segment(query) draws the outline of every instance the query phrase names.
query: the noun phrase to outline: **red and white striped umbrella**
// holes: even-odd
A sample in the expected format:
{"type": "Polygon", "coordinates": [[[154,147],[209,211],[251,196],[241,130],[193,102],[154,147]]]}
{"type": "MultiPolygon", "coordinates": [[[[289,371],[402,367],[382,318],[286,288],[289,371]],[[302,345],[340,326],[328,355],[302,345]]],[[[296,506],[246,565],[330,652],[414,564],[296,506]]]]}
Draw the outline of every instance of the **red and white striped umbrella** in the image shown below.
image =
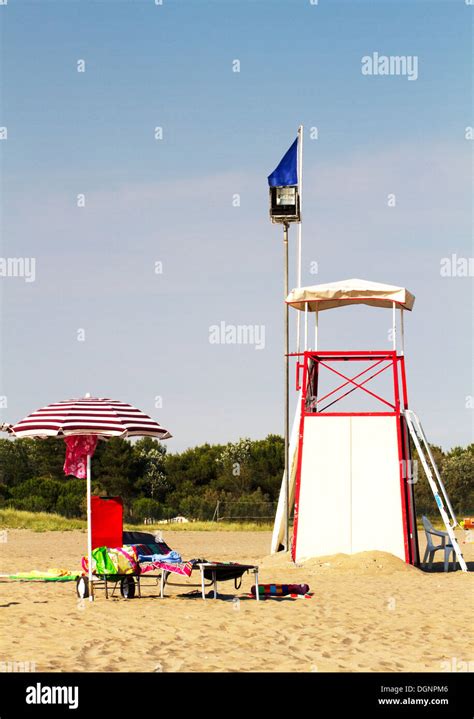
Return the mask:
{"type": "Polygon", "coordinates": [[[14,425],[8,427],[8,431],[18,437],[64,437],[74,435],[97,435],[101,438],[119,437],[123,438],[135,436],[151,436],[164,440],[172,436],[168,431],[140,410],[127,403],[104,398],[87,397],[69,400],[51,404],[32,413],[14,425]]]}

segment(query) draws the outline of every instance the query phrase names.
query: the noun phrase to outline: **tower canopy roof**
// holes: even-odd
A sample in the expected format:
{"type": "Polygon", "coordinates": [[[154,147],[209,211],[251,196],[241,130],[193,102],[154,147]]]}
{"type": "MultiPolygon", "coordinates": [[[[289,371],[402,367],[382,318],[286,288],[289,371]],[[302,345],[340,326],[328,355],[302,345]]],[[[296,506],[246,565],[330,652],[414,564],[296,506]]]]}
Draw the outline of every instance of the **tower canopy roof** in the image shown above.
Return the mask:
{"type": "Polygon", "coordinates": [[[297,309],[304,310],[307,303],[309,311],[320,311],[352,304],[363,304],[377,307],[392,308],[394,301],[399,308],[411,311],[414,305],[415,297],[406,288],[359,279],[349,279],[341,281],[293,289],[288,296],[286,302],[297,309]]]}

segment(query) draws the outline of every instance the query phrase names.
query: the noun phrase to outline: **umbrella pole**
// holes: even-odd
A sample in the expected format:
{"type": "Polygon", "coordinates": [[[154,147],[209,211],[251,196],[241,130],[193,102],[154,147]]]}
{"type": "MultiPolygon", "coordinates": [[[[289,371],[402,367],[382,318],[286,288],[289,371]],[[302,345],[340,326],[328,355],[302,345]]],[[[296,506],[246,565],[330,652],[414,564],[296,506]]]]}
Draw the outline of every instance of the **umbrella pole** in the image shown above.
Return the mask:
{"type": "Polygon", "coordinates": [[[91,505],[91,456],[87,454],[87,530],[88,552],[88,569],[89,591],[89,601],[93,601],[94,597],[93,596],[92,569],[92,528],[91,505]]]}

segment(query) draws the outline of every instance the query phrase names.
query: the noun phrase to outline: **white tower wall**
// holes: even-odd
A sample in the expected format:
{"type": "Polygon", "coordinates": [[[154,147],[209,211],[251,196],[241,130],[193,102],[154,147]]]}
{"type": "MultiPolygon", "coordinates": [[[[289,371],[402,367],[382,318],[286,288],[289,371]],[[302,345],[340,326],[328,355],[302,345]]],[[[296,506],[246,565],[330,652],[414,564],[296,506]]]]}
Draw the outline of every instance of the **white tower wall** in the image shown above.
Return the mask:
{"type": "Polygon", "coordinates": [[[400,465],[396,416],[325,416],[305,417],[302,450],[295,560],[338,553],[348,553],[374,550],[387,551],[405,561],[404,532],[400,486],[400,465]]]}

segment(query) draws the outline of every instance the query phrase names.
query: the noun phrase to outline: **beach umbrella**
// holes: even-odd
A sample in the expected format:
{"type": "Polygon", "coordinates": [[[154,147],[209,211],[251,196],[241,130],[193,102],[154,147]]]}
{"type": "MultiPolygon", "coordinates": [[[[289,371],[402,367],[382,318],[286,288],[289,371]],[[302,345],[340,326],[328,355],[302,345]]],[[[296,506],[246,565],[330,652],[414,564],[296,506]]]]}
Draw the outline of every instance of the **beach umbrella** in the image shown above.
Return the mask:
{"type": "Polygon", "coordinates": [[[87,482],[87,516],[89,595],[91,602],[93,598],[92,583],[92,538],[91,515],[91,459],[98,440],[107,440],[113,437],[127,438],[137,436],[149,436],[164,440],[172,436],[167,430],[140,410],[127,403],[114,400],[87,395],[82,398],[63,401],[51,404],[32,413],[14,425],[2,425],[1,429],[5,430],[15,437],[45,438],[53,437],[65,440],[67,448],[64,468],[66,473],[85,478],[87,482]]]}

